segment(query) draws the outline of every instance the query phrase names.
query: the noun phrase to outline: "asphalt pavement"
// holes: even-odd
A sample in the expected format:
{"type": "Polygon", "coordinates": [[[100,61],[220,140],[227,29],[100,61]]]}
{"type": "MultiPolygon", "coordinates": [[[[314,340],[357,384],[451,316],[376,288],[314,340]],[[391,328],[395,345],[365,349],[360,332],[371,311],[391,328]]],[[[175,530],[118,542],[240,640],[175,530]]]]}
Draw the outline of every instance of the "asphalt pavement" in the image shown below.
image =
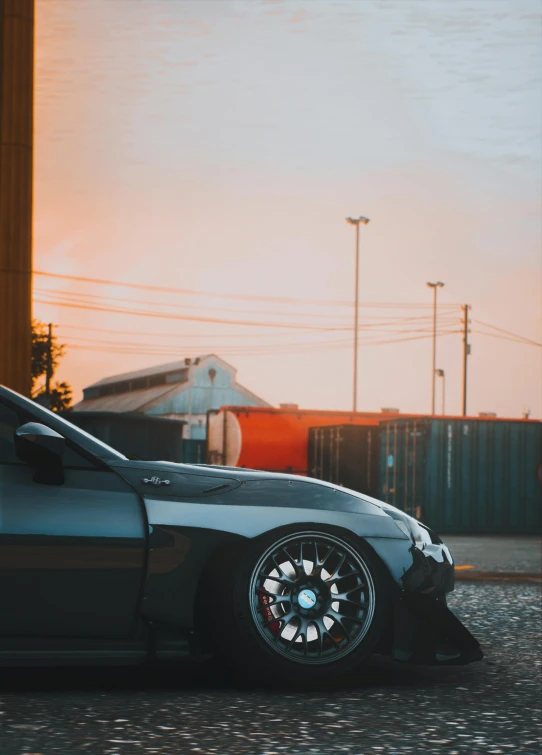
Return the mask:
{"type": "Polygon", "coordinates": [[[0,752],[4,755],[182,755],[192,753],[224,755],[358,755],[430,753],[452,755],[499,755],[503,753],[537,755],[542,752],[541,687],[541,615],[540,584],[509,582],[460,582],[448,603],[481,642],[487,657],[471,666],[441,669],[403,666],[375,656],[362,674],[333,689],[314,689],[309,693],[294,693],[286,689],[268,690],[237,682],[226,668],[214,662],[201,666],[176,664],[157,668],[4,670],[0,678],[0,752]]]}
{"type": "Polygon", "coordinates": [[[456,563],[456,577],[461,578],[467,578],[474,572],[482,576],[493,575],[499,576],[505,573],[519,577],[523,576],[542,577],[542,545],[540,536],[524,535],[444,535],[443,539],[450,549],[456,563]]]}

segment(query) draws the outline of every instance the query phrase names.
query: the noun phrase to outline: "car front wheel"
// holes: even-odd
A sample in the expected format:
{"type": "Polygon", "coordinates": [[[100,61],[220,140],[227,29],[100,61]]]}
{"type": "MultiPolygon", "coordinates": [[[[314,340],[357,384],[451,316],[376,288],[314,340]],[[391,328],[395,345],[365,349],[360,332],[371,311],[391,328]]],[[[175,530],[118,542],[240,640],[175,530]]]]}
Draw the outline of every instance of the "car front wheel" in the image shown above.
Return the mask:
{"type": "Polygon", "coordinates": [[[214,633],[220,649],[229,656],[238,668],[253,677],[303,684],[308,681],[334,678],[352,671],[373,652],[389,623],[391,602],[388,578],[382,564],[365,544],[347,533],[320,526],[316,529],[288,531],[261,538],[253,542],[229,572],[222,572],[222,583],[219,589],[220,621],[214,623],[214,633]]]}

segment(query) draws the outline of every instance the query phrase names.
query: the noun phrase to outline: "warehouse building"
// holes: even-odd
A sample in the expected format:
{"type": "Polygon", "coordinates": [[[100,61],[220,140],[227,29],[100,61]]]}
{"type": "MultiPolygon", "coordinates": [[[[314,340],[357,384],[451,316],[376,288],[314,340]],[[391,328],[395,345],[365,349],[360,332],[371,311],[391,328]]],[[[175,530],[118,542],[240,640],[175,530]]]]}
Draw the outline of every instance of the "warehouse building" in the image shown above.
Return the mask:
{"type": "Polygon", "coordinates": [[[207,411],[217,410],[224,405],[234,406],[269,407],[269,404],[241,385],[236,380],[237,370],[218,356],[212,354],[183,360],[105,378],[83,389],[83,400],[73,407],[73,412],[95,412],[138,413],[150,416],[181,420],[186,422],[185,437],[198,440],[205,439],[207,411]]]}

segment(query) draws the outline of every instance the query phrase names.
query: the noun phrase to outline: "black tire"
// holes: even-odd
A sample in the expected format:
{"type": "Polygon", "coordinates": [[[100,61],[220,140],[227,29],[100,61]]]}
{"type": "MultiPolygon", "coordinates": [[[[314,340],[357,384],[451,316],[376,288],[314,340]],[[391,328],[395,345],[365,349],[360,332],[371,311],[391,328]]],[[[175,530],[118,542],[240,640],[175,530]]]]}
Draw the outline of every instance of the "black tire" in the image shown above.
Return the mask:
{"type": "MultiPolygon", "coordinates": [[[[228,658],[242,675],[260,681],[279,681],[298,686],[317,681],[331,681],[350,674],[372,654],[389,626],[392,606],[392,586],[389,574],[379,559],[368,545],[345,530],[326,526],[308,524],[282,528],[252,541],[240,555],[231,559],[227,569],[222,559],[214,565],[207,584],[212,586],[212,609],[200,609],[199,618],[204,621],[206,632],[218,652],[228,658]],[[365,606],[359,609],[364,621],[340,615],[340,642],[331,636],[331,631],[317,630],[315,620],[305,618],[305,636],[290,642],[281,635],[280,646],[266,635],[267,629],[258,617],[260,611],[268,611],[268,606],[254,608],[254,594],[264,592],[261,588],[252,589],[261,572],[255,570],[272,550],[285,542],[294,544],[313,539],[318,549],[320,543],[336,543],[337,558],[344,552],[363,568],[363,579],[360,583],[360,604],[365,601],[365,606]],[[372,610],[367,599],[361,598],[362,585],[366,582],[368,595],[372,586],[372,610]],[[301,655],[302,650],[309,656],[308,648],[316,644],[322,655],[313,650],[309,660],[301,655]],[[302,641],[302,646],[294,645],[296,657],[285,647],[302,641]],[[309,625],[313,627],[312,636],[317,638],[309,641],[309,625]]],[[[306,589],[285,587],[287,597],[279,596],[291,609],[309,615],[313,609],[302,608],[301,600],[307,600],[306,589]]],[[[348,597],[338,603],[333,599],[337,593],[328,593],[327,604],[336,606],[355,602],[348,597]]],[[[271,626],[280,625],[280,633],[287,633],[288,622],[266,621],[271,626]]],[[[298,617],[294,616],[291,626],[297,631],[298,617]]],[[[339,595],[355,594],[357,587],[339,595]]],[[[337,582],[349,578],[331,575],[337,582]]],[[[305,566],[300,573],[305,577],[305,566]]],[[[304,564],[302,553],[299,561],[304,564]]],[[[307,591],[313,596],[312,588],[307,591]]]]}

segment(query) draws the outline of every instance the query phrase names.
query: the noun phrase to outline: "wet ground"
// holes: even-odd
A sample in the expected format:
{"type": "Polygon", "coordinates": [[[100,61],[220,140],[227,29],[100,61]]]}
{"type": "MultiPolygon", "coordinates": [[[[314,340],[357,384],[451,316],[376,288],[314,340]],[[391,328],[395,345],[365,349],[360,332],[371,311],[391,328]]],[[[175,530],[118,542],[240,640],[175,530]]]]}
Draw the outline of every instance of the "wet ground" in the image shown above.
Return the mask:
{"type": "Polygon", "coordinates": [[[467,754],[542,753],[541,685],[540,674],[541,609],[539,584],[501,583],[460,583],[449,603],[482,642],[487,657],[483,661],[464,668],[427,669],[401,666],[381,658],[374,658],[363,676],[335,689],[293,694],[287,690],[268,691],[237,683],[220,664],[211,664],[201,667],[174,665],[161,668],[61,670],[3,670],[0,683],[0,752],[4,755],[117,755],[206,753],[222,755],[332,755],[346,753],[353,755],[408,753],[467,754]]]}

